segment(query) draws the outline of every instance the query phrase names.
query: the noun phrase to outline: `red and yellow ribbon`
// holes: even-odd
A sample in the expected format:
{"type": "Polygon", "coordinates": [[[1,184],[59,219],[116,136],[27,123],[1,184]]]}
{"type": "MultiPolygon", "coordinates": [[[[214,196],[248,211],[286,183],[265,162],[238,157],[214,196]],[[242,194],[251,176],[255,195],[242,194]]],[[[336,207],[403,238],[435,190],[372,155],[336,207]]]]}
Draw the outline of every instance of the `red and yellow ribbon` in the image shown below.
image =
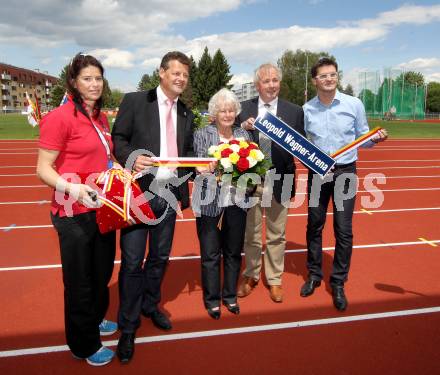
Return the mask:
{"type": "Polygon", "coordinates": [[[370,140],[375,137],[382,128],[380,127],[376,127],[367,133],[358,138],[354,141],[341,148],[331,155],[330,156],[335,159],[338,159],[347,153],[359,147],[370,140]]]}
{"type": "Polygon", "coordinates": [[[120,207],[110,200],[103,196],[98,196],[98,199],[105,205],[122,217],[124,221],[128,221],[134,224],[135,220],[131,217],[130,212],[130,206],[131,190],[132,190],[131,186],[134,181],[136,177],[132,175],[125,170],[121,169],[110,169],[106,171],[101,173],[96,180],[96,184],[103,184],[103,188],[102,190],[104,194],[110,191],[115,178],[121,181],[124,185],[123,208],[120,207]]]}
{"type": "Polygon", "coordinates": [[[171,168],[184,167],[199,167],[208,166],[212,162],[218,161],[214,158],[198,158],[184,157],[164,158],[154,157],[152,159],[154,163],[153,165],[157,167],[167,167],[171,168]]]}

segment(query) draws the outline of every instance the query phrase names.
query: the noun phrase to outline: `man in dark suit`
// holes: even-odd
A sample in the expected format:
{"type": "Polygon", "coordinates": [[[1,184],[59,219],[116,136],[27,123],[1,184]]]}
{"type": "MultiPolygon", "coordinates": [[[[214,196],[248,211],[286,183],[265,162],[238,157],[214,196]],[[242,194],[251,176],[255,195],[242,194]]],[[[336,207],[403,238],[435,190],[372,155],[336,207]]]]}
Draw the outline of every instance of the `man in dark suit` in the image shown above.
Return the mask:
{"type": "Polygon", "coordinates": [[[176,207],[169,203],[180,201],[182,209],[189,205],[189,193],[187,181],[175,187],[172,183],[187,172],[179,168],[178,172],[160,167],[155,170],[150,156],[165,157],[189,156],[192,151],[193,139],[193,115],[178,98],[188,84],[190,60],[182,52],[169,52],[163,58],[159,69],[160,85],[151,91],[129,93],[123,98],[112,133],[115,155],[121,164],[137,172],[144,171],[149,172],[138,181],[143,191],[156,193],[149,202],[158,219],[155,225],[140,224],[121,230],[121,266],[119,274],[119,290],[120,304],[118,316],[118,324],[121,331],[117,349],[118,358],[125,364],[133,357],[135,333],[140,324],[140,313],[152,319],[154,325],[161,329],[168,330],[172,328],[170,321],[158,308],[161,297],[160,289],[172,245],[176,216],[176,207]],[[149,238],[149,248],[148,255],[143,266],[147,237],[149,238]]]}
{"type": "Polygon", "coordinates": [[[299,106],[278,98],[282,73],[278,67],[272,64],[262,64],[255,72],[254,80],[259,96],[255,98],[242,103],[242,110],[238,117],[238,121],[242,127],[249,131],[254,141],[259,144],[261,150],[272,163],[276,178],[266,178],[264,185],[257,188],[254,196],[260,198],[259,203],[250,209],[247,217],[246,232],[244,248],[246,264],[237,294],[240,298],[250,294],[259,281],[262,262],[262,233],[263,209],[266,216],[266,249],[264,257],[264,267],[266,279],[270,289],[270,297],[275,302],[282,302],[283,296],[281,284],[281,277],[284,269],[285,235],[285,229],[290,199],[295,195],[295,167],[293,156],[254,128],[253,124],[258,115],[262,115],[266,111],[270,111],[300,133],[304,135],[303,109],[299,106]],[[263,192],[273,185],[273,194],[268,202],[265,202],[263,192]]]}

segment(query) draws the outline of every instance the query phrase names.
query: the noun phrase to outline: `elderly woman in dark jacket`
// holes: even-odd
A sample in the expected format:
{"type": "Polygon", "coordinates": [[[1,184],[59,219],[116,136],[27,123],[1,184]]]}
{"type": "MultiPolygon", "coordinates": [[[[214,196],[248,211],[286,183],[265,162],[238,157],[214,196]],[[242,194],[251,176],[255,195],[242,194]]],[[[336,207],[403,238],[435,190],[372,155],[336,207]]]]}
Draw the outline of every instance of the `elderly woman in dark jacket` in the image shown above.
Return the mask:
{"type": "MultiPolygon", "coordinates": [[[[214,319],[219,319],[221,315],[220,305],[221,301],[232,314],[239,314],[240,310],[237,301],[237,284],[241,263],[241,252],[243,247],[247,210],[236,203],[234,198],[227,203],[220,195],[221,188],[212,172],[212,168],[198,168],[199,174],[195,180],[193,192],[193,207],[196,217],[196,223],[201,253],[203,300],[209,315],[214,319]],[[221,255],[223,255],[223,287],[221,283],[221,255]]],[[[208,108],[209,113],[214,119],[214,123],[196,131],[194,135],[194,150],[197,157],[208,157],[208,147],[239,138],[249,140],[247,131],[233,124],[241,108],[236,96],[229,89],[222,89],[211,98],[208,108]]]]}

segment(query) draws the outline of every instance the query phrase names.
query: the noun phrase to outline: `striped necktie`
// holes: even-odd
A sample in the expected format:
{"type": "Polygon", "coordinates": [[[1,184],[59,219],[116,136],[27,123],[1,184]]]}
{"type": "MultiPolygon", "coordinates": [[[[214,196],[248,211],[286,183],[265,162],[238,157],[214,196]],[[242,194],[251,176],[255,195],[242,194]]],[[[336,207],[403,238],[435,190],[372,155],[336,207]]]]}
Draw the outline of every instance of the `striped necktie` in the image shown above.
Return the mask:
{"type": "MultiPolygon", "coordinates": [[[[269,138],[261,132],[259,132],[259,145],[261,152],[265,155],[265,159],[271,159],[271,139],[269,138]]],[[[269,103],[265,103],[264,106],[267,110],[268,111],[269,111],[271,106],[269,103]]]]}

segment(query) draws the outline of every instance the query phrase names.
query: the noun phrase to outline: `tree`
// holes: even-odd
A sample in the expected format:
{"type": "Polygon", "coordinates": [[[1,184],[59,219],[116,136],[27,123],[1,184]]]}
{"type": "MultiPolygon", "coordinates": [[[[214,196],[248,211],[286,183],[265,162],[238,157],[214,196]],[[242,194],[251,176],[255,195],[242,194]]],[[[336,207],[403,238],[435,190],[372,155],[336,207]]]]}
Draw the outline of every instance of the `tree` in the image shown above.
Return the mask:
{"type": "Polygon", "coordinates": [[[440,112],[440,83],[438,82],[430,82],[427,87],[426,109],[427,112],[440,112]]]}
{"type": "MultiPolygon", "coordinates": [[[[282,72],[282,79],[280,93],[280,97],[299,105],[303,105],[305,101],[305,92],[307,89],[307,99],[309,99],[316,95],[316,90],[312,83],[310,71],[311,67],[322,57],[328,57],[334,60],[334,57],[325,52],[319,52],[315,53],[308,51],[298,50],[294,51],[286,50],[278,61],[278,66],[282,72]],[[305,87],[306,77],[307,75],[307,88],[305,87]]],[[[340,83],[337,88],[341,89],[340,83]]]]}
{"type": "Polygon", "coordinates": [[[347,84],[347,85],[343,91],[345,94],[349,95],[354,96],[354,92],[353,88],[351,84],[347,84]]]}
{"type": "Polygon", "coordinates": [[[159,69],[157,67],[151,75],[148,74],[144,74],[138,84],[137,91],[144,91],[152,89],[158,86],[160,81],[159,73],[159,69]]]}
{"type": "Polygon", "coordinates": [[[228,85],[228,83],[232,77],[230,73],[230,67],[223,53],[218,49],[215,54],[212,60],[212,69],[213,75],[212,73],[211,79],[213,86],[214,93],[222,88],[226,88],[230,89],[233,85],[228,85]]]}
{"type": "Polygon", "coordinates": [[[111,92],[110,99],[106,107],[111,108],[115,108],[119,107],[125,94],[120,90],[118,89],[112,89],[111,92]]]}
{"type": "Polygon", "coordinates": [[[185,90],[181,95],[180,98],[185,104],[188,108],[193,108],[194,104],[193,95],[193,82],[197,74],[197,65],[192,55],[190,57],[191,64],[190,62],[189,73],[189,78],[187,86],[185,90]]]}
{"type": "Polygon", "coordinates": [[[61,102],[66,91],[66,78],[68,66],[67,64],[62,70],[60,74],[56,84],[52,87],[51,92],[51,103],[52,107],[58,107],[61,102]]]}
{"type": "Polygon", "coordinates": [[[213,73],[212,66],[212,59],[208,51],[208,47],[205,47],[204,51],[198,63],[197,70],[197,74],[192,82],[193,98],[193,103],[194,107],[201,109],[207,108],[208,101],[215,92],[215,90],[211,78],[213,73]]]}
{"type": "Polygon", "coordinates": [[[396,82],[398,82],[403,81],[404,85],[413,85],[422,86],[425,84],[425,80],[423,74],[418,72],[412,71],[409,71],[402,73],[396,78],[396,82]]]}

